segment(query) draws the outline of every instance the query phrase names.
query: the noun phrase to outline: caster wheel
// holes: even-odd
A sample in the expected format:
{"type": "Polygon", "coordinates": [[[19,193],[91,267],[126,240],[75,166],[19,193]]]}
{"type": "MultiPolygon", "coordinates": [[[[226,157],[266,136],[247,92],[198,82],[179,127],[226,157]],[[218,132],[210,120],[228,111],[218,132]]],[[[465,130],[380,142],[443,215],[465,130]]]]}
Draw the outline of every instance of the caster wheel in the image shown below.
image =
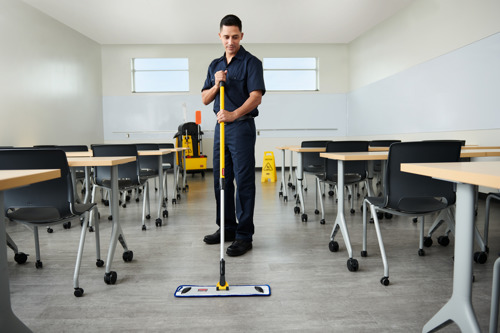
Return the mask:
{"type": "Polygon", "coordinates": [[[125,251],[122,256],[122,257],[124,261],[124,262],[128,262],[132,261],[133,257],[133,252],[129,250],[130,251],[125,251]]]}
{"type": "Polygon", "coordinates": [[[425,247],[429,247],[432,246],[433,242],[432,238],[430,237],[424,237],[423,242],[423,243],[425,247]]]}
{"type": "Polygon", "coordinates": [[[109,272],[111,273],[105,273],[104,279],[105,283],[109,285],[110,284],[115,284],[117,279],[117,273],[114,271],[109,272]]]}
{"type": "Polygon", "coordinates": [[[299,214],[300,212],[300,208],[298,207],[294,207],[294,212],[295,214],[299,214]]]}
{"type": "Polygon", "coordinates": [[[292,190],[295,190],[296,188],[296,186],[294,185],[292,185],[292,190]]]}
{"type": "Polygon", "coordinates": [[[168,218],[168,211],[166,210],[164,210],[162,214],[163,218],[168,218]]]}
{"type": "Polygon", "coordinates": [[[63,223],[63,228],[66,229],[70,229],[71,227],[71,222],[65,222],[67,223],[63,223]]]}
{"type": "Polygon", "coordinates": [[[53,229],[51,228],[47,228],[47,232],[49,233],[53,233],[53,229]]]}
{"type": "Polygon", "coordinates": [[[373,218],[370,218],[369,221],[369,223],[373,224],[374,222],[373,218]]]}
{"type": "Polygon", "coordinates": [[[121,206],[124,208],[126,208],[127,207],[126,203],[121,206]]]}
{"type": "Polygon", "coordinates": [[[474,260],[476,263],[483,264],[487,261],[487,254],[484,252],[475,252],[474,255],[474,260]]]}
{"type": "Polygon", "coordinates": [[[286,196],[284,196],[284,201],[287,202],[288,201],[288,197],[286,196]]]}
{"type": "Polygon", "coordinates": [[[186,185],[185,189],[188,190],[189,190],[189,185],[186,184],[186,185]]]}
{"type": "Polygon", "coordinates": [[[103,267],[104,265],[104,261],[100,259],[97,259],[96,262],[96,266],[99,267],[103,267]]]}
{"type": "Polygon", "coordinates": [[[177,194],[177,200],[180,200],[181,199],[181,195],[179,194],[177,194]]]}
{"type": "Polygon", "coordinates": [[[324,224],[323,225],[326,223],[325,219],[321,219],[320,222],[320,224],[324,224]]]}
{"type": "Polygon", "coordinates": [[[38,269],[43,268],[43,263],[41,261],[37,261],[35,264],[35,267],[38,269]]]}
{"type": "Polygon", "coordinates": [[[28,255],[22,252],[21,252],[14,254],[14,259],[18,264],[22,264],[26,263],[28,255]]]}
{"type": "Polygon", "coordinates": [[[317,216],[319,214],[319,210],[316,209],[314,212],[317,216]]]}
{"type": "Polygon", "coordinates": [[[172,199],[172,204],[176,204],[176,202],[177,204],[176,199],[172,199]]]}
{"type": "Polygon", "coordinates": [[[437,240],[439,245],[444,246],[448,246],[450,242],[449,237],[447,236],[439,236],[437,240]]]}
{"type": "Polygon", "coordinates": [[[74,292],[74,296],[77,297],[82,297],[84,292],[85,291],[81,288],[75,288],[74,292]]]}
{"type": "Polygon", "coordinates": [[[418,255],[421,256],[425,256],[425,251],[423,249],[419,249],[418,251],[418,255]]]}
{"type": "Polygon", "coordinates": [[[149,220],[150,218],[151,220],[151,215],[149,214],[144,217],[149,220]]]}
{"type": "Polygon", "coordinates": [[[387,213],[384,213],[384,217],[387,219],[391,219],[393,216],[393,214],[389,213],[385,212],[387,213]]]}
{"type": "Polygon", "coordinates": [[[156,219],[155,224],[156,227],[161,227],[162,225],[162,220],[160,219],[156,219]]]}
{"type": "Polygon", "coordinates": [[[307,222],[308,217],[307,214],[302,214],[301,219],[302,222],[307,222]]]}
{"type": "Polygon", "coordinates": [[[330,251],[333,252],[337,252],[339,250],[339,246],[338,242],[334,241],[330,241],[329,246],[330,251]]]}
{"type": "Polygon", "coordinates": [[[363,257],[367,257],[367,251],[361,251],[361,256],[363,257]]]}
{"type": "Polygon", "coordinates": [[[103,202],[105,206],[109,206],[109,200],[104,200],[104,202],[103,202]]]}
{"type": "Polygon", "coordinates": [[[279,193],[279,194],[280,199],[283,195],[283,193],[281,190],[279,193]]]}
{"type": "Polygon", "coordinates": [[[416,216],[415,219],[414,217],[412,221],[415,223],[416,223],[418,222],[418,218],[416,216]]]}
{"type": "Polygon", "coordinates": [[[359,265],[357,259],[349,258],[347,261],[347,267],[350,272],[354,272],[358,271],[359,267],[359,265]]]}
{"type": "Polygon", "coordinates": [[[147,230],[146,226],[144,225],[142,225],[142,229],[143,231],[147,230]]]}
{"type": "Polygon", "coordinates": [[[94,229],[91,225],[89,228],[89,232],[94,232],[94,229]]]}
{"type": "Polygon", "coordinates": [[[162,208],[165,208],[166,206],[166,202],[163,202],[162,204],[162,208]]]}
{"type": "Polygon", "coordinates": [[[377,218],[380,220],[384,218],[384,213],[381,212],[377,212],[377,218]]]}
{"type": "Polygon", "coordinates": [[[487,246],[485,246],[485,251],[488,255],[489,253],[489,247],[487,246]]]}
{"type": "MultiPolygon", "coordinates": [[[[128,194],[126,197],[126,202],[130,201],[131,198],[128,194]]],[[[142,192],[141,190],[140,193],[142,192]]]]}
{"type": "Polygon", "coordinates": [[[135,201],[138,202],[141,200],[138,198],[136,198],[135,201]]]}
{"type": "Polygon", "coordinates": [[[355,214],[355,210],[353,209],[351,209],[350,212],[351,214],[355,214]]]}
{"type": "Polygon", "coordinates": [[[391,283],[390,282],[388,278],[389,277],[383,277],[380,281],[382,285],[387,286],[391,283]]]}
{"type": "Polygon", "coordinates": [[[334,191],[331,191],[331,189],[328,193],[328,194],[331,198],[334,194],[334,191]]]}
{"type": "Polygon", "coordinates": [[[112,215],[109,215],[108,218],[109,221],[112,221],[112,215]]]}

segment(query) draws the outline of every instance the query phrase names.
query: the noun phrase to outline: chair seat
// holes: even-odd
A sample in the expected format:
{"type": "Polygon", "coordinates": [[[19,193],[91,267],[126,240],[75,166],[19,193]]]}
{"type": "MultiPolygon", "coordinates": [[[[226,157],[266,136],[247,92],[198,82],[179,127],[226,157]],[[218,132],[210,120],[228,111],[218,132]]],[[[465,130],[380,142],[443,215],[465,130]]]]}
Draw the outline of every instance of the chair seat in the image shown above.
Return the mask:
{"type": "Polygon", "coordinates": [[[367,199],[371,204],[381,208],[385,210],[392,210],[401,212],[401,213],[413,215],[426,214],[433,212],[439,211],[449,206],[446,202],[434,197],[409,197],[401,199],[397,207],[384,206],[385,202],[385,197],[368,197],[367,199]]]}
{"type": "Polygon", "coordinates": [[[142,177],[146,177],[150,178],[153,177],[158,176],[158,172],[157,170],[149,169],[141,169],[140,172],[141,179],[142,177]]]}
{"type": "MultiPolygon", "coordinates": [[[[351,184],[360,182],[362,180],[362,176],[358,174],[354,174],[350,173],[352,174],[345,174],[344,177],[344,184],[351,184]]],[[[326,175],[322,174],[317,175],[317,176],[321,182],[335,183],[336,185],[338,177],[339,176],[335,175],[334,180],[326,179],[326,175]]]]}
{"type": "Polygon", "coordinates": [[[320,173],[324,172],[324,165],[307,165],[306,167],[305,165],[303,170],[304,172],[315,173],[320,173]]]}
{"type": "MultiPolygon", "coordinates": [[[[122,178],[118,180],[118,186],[120,190],[136,187],[138,186],[136,182],[128,178],[122,178]]],[[[102,186],[109,188],[111,188],[111,181],[108,179],[103,179],[102,182],[102,186]]],[[[141,178],[140,180],[141,184],[145,184],[143,183],[148,179],[146,178],[141,178]]]]}

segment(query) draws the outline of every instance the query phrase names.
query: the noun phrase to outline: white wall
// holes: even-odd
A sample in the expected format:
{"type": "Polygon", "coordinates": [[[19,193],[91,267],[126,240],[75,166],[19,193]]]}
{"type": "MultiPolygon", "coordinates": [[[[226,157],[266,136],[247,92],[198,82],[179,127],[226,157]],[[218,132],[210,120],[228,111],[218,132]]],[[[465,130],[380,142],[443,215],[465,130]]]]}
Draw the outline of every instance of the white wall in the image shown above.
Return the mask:
{"type": "Polygon", "coordinates": [[[16,0],[0,0],[0,44],[2,48],[0,55],[0,112],[2,120],[0,124],[0,145],[29,146],[40,144],[89,144],[103,141],[100,45],[62,24],[41,13],[32,7],[16,0]]]}

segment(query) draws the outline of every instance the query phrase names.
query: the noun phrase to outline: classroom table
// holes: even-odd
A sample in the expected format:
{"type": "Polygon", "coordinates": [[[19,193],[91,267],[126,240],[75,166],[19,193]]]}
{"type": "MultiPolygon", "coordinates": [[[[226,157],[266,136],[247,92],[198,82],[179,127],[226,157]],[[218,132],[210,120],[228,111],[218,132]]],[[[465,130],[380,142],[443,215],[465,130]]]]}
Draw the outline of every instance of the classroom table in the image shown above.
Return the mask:
{"type": "Polygon", "coordinates": [[[474,225],[474,186],[484,186],[494,188],[500,188],[500,161],[490,162],[467,162],[445,163],[415,163],[401,164],[401,170],[407,172],[457,183],[455,242],[454,253],[453,288],[452,295],[448,302],[425,324],[422,331],[427,332],[440,328],[448,324],[450,320],[456,323],[462,332],[481,332],[472,304],[472,283],[473,271],[472,264],[474,225]]]}
{"type": "Polygon", "coordinates": [[[110,203],[111,209],[111,213],[113,217],[112,231],[106,264],[104,280],[107,284],[115,284],[117,276],[116,272],[111,271],[111,267],[117,243],[119,241],[127,254],[131,257],[133,251],[129,251],[119,221],[119,200],[118,177],[118,165],[136,161],[136,156],[123,156],[121,157],[67,157],[69,167],[77,167],[81,166],[88,167],[106,166],[111,167],[111,198],[110,203]]]}
{"type": "MultiPolygon", "coordinates": [[[[11,306],[7,259],[5,221],[0,221],[0,310],[0,326],[2,331],[9,332],[32,332],[13,312],[11,306]]],[[[0,212],[4,217],[4,190],[10,189],[52,179],[59,178],[61,174],[59,169],[51,169],[47,170],[0,170],[0,212]]]]}
{"type": "MultiPolygon", "coordinates": [[[[344,206],[344,190],[340,190],[344,188],[344,162],[349,161],[364,161],[387,160],[388,156],[388,151],[378,151],[376,152],[366,152],[320,153],[321,157],[337,160],[338,162],[338,178],[337,182],[338,204],[337,215],[334,226],[331,233],[329,247],[331,251],[336,252],[338,249],[338,244],[334,239],[339,229],[343,235],[344,241],[348,251],[349,258],[347,264],[348,269],[351,271],[356,271],[359,267],[357,260],[352,258],[352,249],[346,224],[344,206]]],[[[487,157],[500,156],[500,149],[468,150],[463,149],[461,152],[461,158],[472,157],[487,157]]],[[[371,180],[368,183],[368,191],[369,195],[373,195],[373,191],[371,188],[371,180]]]]}

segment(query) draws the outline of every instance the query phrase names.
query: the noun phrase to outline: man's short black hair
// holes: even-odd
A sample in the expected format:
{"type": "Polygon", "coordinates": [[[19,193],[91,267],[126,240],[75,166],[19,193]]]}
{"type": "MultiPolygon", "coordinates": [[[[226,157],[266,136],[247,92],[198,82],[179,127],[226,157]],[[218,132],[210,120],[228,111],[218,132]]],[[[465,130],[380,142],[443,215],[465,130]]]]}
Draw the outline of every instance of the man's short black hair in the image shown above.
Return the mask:
{"type": "Polygon", "coordinates": [[[242,23],[240,19],[235,15],[230,14],[228,15],[227,15],[221,20],[220,25],[220,30],[222,30],[222,27],[225,26],[237,26],[239,29],[241,33],[242,29],[242,23]]]}

